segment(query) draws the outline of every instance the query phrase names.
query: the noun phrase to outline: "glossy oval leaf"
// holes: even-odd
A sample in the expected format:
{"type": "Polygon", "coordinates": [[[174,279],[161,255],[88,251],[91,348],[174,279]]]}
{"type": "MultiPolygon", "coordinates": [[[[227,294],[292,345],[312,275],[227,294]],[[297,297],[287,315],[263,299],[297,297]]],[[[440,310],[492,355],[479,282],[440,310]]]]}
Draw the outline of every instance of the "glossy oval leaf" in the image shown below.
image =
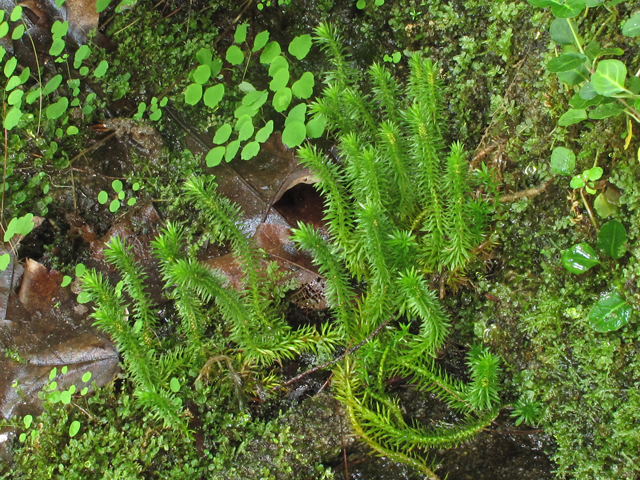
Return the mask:
{"type": "Polygon", "coordinates": [[[615,331],[628,324],[634,311],[618,293],[612,292],[601,297],[589,313],[589,322],[591,327],[596,331],[603,333],[615,331]]]}
{"type": "Polygon", "coordinates": [[[555,147],[551,155],[550,165],[553,172],[560,175],[571,175],[575,168],[575,154],[571,150],[564,147],[555,147]]]}
{"type": "Polygon", "coordinates": [[[561,55],[550,60],[547,65],[547,70],[554,73],[566,72],[580,67],[587,59],[586,55],[576,52],[562,53],[561,55]]]}
{"type": "Polygon", "coordinates": [[[622,34],[625,36],[634,37],[640,35],[640,11],[630,18],[625,22],[622,28],[622,34]]]}
{"type": "Polygon", "coordinates": [[[573,246],[569,249],[564,251],[561,258],[562,264],[569,272],[576,274],[581,274],[600,263],[598,256],[591,246],[584,242],[573,246]]]}
{"type": "Polygon", "coordinates": [[[295,82],[292,86],[292,92],[297,98],[306,99],[312,96],[315,83],[314,75],[310,72],[305,72],[300,79],[295,82]]]}
{"type": "Polygon", "coordinates": [[[224,96],[224,85],[221,83],[210,87],[204,92],[203,101],[206,106],[210,108],[215,108],[224,96]]]}
{"type": "Polygon", "coordinates": [[[589,80],[590,73],[585,64],[581,64],[578,68],[565,72],[561,72],[557,74],[559,79],[563,82],[570,86],[577,85],[581,83],[589,80]]]}
{"type": "Polygon", "coordinates": [[[624,245],[627,240],[627,236],[625,228],[619,221],[614,219],[603,225],[598,235],[597,243],[597,247],[613,259],[619,259],[624,255],[626,250],[624,245]]]}
{"type": "Polygon", "coordinates": [[[184,94],[185,98],[185,102],[189,105],[195,105],[199,102],[202,97],[203,91],[203,86],[197,83],[191,83],[186,89],[184,94]]]}
{"type": "Polygon", "coordinates": [[[310,50],[312,45],[312,40],[311,35],[305,34],[294,38],[288,47],[288,52],[299,60],[301,60],[306,57],[310,50]]]}
{"type": "Polygon", "coordinates": [[[108,193],[105,191],[100,191],[97,198],[98,202],[103,205],[106,204],[109,198],[108,193]]]}
{"type": "Polygon", "coordinates": [[[225,56],[226,60],[232,65],[238,65],[244,62],[244,55],[241,49],[236,45],[231,45],[227,50],[225,56]]]}
{"type": "Polygon", "coordinates": [[[607,97],[612,96],[625,90],[624,86],[627,73],[627,69],[624,63],[618,60],[612,59],[600,61],[597,66],[596,71],[592,76],[591,82],[595,91],[600,95],[607,97]]]}
{"type": "Polygon", "coordinates": [[[282,141],[287,147],[292,148],[296,147],[302,144],[306,137],[306,127],[304,123],[299,121],[295,121],[288,124],[284,129],[282,136],[282,141]]]}

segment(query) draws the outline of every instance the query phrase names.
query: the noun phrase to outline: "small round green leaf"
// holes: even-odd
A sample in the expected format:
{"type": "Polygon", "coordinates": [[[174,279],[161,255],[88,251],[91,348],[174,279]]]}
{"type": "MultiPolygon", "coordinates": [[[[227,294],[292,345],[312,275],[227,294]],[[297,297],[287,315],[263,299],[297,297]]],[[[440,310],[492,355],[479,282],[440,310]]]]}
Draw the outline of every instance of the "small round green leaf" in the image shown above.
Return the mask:
{"type": "Polygon", "coordinates": [[[3,71],[6,78],[9,78],[13,73],[14,72],[17,65],[17,59],[16,57],[12,57],[5,63],[3,71]]]}
{"type": "Polygon", "coordinates": [[[262,91],[254,90],[256,91],[248,92],[242,100],[242,105],[250,107],[253,109],[259,109],[267,100],[269,95],[268,91],[262,91]]]}
{"type": "Polygon", "coordinates": [[[269,74],[272,78],[280,69],[289,68],[289,64],[286,58],[280,55],[275,58],[271,61],[269,68],[269,74]]]}
{"type": "Polygon", "coordinates": [[[66,111],[68,107],[69,102],[67,97],[59,97],[58,101],[48,106],[45,112],[47,118],[52,120],[61,117],[66,111]]]}
{"type": "Polygon", "coordinates": [[[210,108],[215,108],[223,97],[224,95],[224,85],[221,83],[210,87],[205,91],[203,100],[205,105],[210,108]]]}
{"type": "Polygon", "coordinates": [[[290,77],[289,68],[281,68],[275,73],[269,85],[269,89],[272,91],[277,92],[281,90],[286,87],[289,81],[290,77]]]}
{"type": "Polygon", "coordinates": [[[591,246],[583,242],[584,243],[577,244],[564,251],[561,258],[562,264],[569,272],[576,274],[580,274],[600,263],[598,256],[591,246]]]}
{"type": "Polygon", "coordinates": [[[575,167],[575,154],[570,150],[564,147],[555,147],[552,153],[550,163],[552,171],[557,174],[564,175],[571,175],[575,167]]]}
{"type": "Polygon", "coordinates": [[[213,57],[212,52],[210,49],[203,47],[196,53],[196,58],[201,65],[210,65],[212,61],[213,57]]]}
{"type": "Polygon", "coordinates": [[[597,239],[597,248],[602,251],[610,257],[614,259],[619,259],[624,255],[626,250],[624,244],[626,243],[627,239],[626,231],[624,227],[619,221],[614,219],[608,222],[602,226],[597,239]]]}
{"type": "Polygon", "coordinates": [[[20,39],[24,35],[26,28],[24,24],[20,22],[14,29],[11,36],[11,39],[15,41],[20,39]]]}
{"type": "Polygon", "coordinates": [[[595,199],[593,205],[598,215],[602,218],[606,218],[618,212],[619,209],[618,206],[610,201],[605,194],[599,194],[595,199]]]}
{"type": "Polygon", "coordinates": [[[63,287],[63,288],[67,286],[71,283],[72,279],[70,276],[66,275],[62,277],[64,278],[63,279],[61,283],[61,287],[63,287]]]}
{"type": "Polygon", "coordinates": [[[292,99],[292,92],[290,88],[283,88],[275,93],[274,98],[273,96],[272,104],[276,112],[281,112],[287,109],[292,99]]]}
{"type": "Polygon", "coordinates": [[[80,277],[83,276],[86,271],[86,266],[82,263],[78,263],[75,268],[75,273],[76,277],[80,277]]]}
{"type": "Polygon", "coordinates": [[[127,204],[128,206],[132,206],[136,204],[137,200],[137,199],[132,197],[127,200],[127,204]]]}
{"type": "Polygon", "coordinates": [[[64,49],[65,45],[65,41],[61,38],[55,38],[53,41],[49,51],[49,54],[54,57],[59,55],[64,49]]]}
{"type": "Polygon", "coordinates": [[[260,142],[254,141],[246,144],[243,148],[241,154],[241,160],[248,160],[255,157],[259,153],[260,149],[260,142]]]}
{"type": "Polygon", "coordinates": [[[313,94],[313,90],[315,85],[314,75],[310,72],[305,72],[298,81],[294,82],[292,86],[292,93],[297,97],[303,99],[308,99],[313,94]]]}
{"type": "Polygon", "coordinates": [[[114,213],[117,212],[121,205],[119,200],[118,199],[113,199],[109,205],[109,208],[110,212],[114,213]]]}
{"type": "Polygon", "coordinates": [[[248,140],[253,135],[254,131],[254,127],[250,117],[248,121],[243,123],[242,127],[239,129],[238,134],[238,140],[243,141],[248,140]]]}
{"type": "Polygon", "coordinates": [[[172,392],[177,393],[180,389],[180,384],[179,380],[175,377],[172,377],[170,381],[170,388],[172,392]]]}
{"type": "Polygon", "coordinates": [[[288,49],[289,53],[295,57],[299,60],[302,60],[309,52],[312,46],[312,42],[311,35],[305,34],[294,38],[289,45],[288,49]]]}
{"type": "Polygon", "coordinates": [[[364,0],[358,0],[356,3],[356,7],[361,10],[365,8],[366,6],[366,1],[364,0]]]}
{"type": "Polygon", "coordinates": [[[603,169],[600,167],[592,167],[592,168],[584,171],[584,174],[589,181],[594,181],[598,180],[602,177],[603,173],[603,169]]]}
{"type": "Polygon", "coordinates": [[[44,89],[43,91],[45,95],[49,95],[50,93],[55,92],[62,82],[62,75],[58,74],[53,77],[45,84],[44,89]]]}
{"type": "Polygon", "coordinates": [[[274,127],[274,123],[271,119],[266,125],[259,130],[258,131],[255,136],[255,140],[260,143],[263,143],[267,141],[273,131],[274,127]]]}
{"type": "Polygon", "coordinates": [[[33,419],[32,415],[26,415],[23,419],[24,424],[27,429],[31,426],[33,419]]]}
{"type": "Polygon", "coordinates": [[[6,130],[10,130],[17,126],[20,121],[22,116],[22,112],[18,106],[13,106],[8,110],[3,122],[3,126],[6,130]]]}
{"type": "Polygon", "coordinates": [[[594,89],[598,94],[606,97],[610,97],[625,90],[625,81],[627,74],[627,69],[624,63],[618,60],[612,59],[600,61],[597,66],[596,71],[592,76],[591,81],[594,89]]]}
{"type": "Polygon", "coordinates": [[[90,381],[92,377],[92,373],[88,371],[89,372],[85,372],[82,377],[82,382],[85,383],[89,382],[90,381]]]}
{"type": "Polygon", "coordinates": [[[285,127],[290,123],[295,121],[304,123],[306,115],[307,105],[304,103],[300,103],[294,107],[290,110],[285,121],[285,127]]]}
{"type": "Polygon", "coordinates": [[[577,16],[583,11],[586,6],[586,0],[565,0],[564,3],[560,3],[557,1],[551,2],[551,10],[554,16],[558,18],[572,18],[577,16]]]}
{"type": "Polygon", "coordinates": [[[74,68],[79,69],[83,61],[89,57],[91,53],[90,47],[86,44],[80,46],[74,55],[74,68]]]}
{"type": "Polygon", "coordinates": [[[108,193],[105,191],[100,191],[97,198],[99,203],[102,204],[106,204],[109,199],[108,193]]]}
{"type": "Polygon", "coordinates": [[[79,432],[81,425],[79,421],[76,420],[72,422],[69,429],[69,436],[72,437],[73,437],[79,432]]]}
{"type": "Polygon", "coordinates": [[[79,133],[79,129],[75,126],[68,126],[66,130],[66,134],[70,136],[73,135],[75,135],[79,133]]]}
{"type": "Polygon", "coordinates": [[[305,140],[306,136],[306,128],[304,122],[295,121],[288,124],[284,129],[282,136],[282,141],[287,147],[292,148],[299,146],[305,140]]]}
{"type": "Polygon", "coordinates": [[[115,179],[117,180],[112,181],[112,183],[111,185],[114,191],[117,193],[121,192],[123,189],[123,184],[121,180],[115,179]]]}
{"type": "Polygon", "coordinates": [[[96,0],[96,13],[100,13],[106,9],[111,2],[113,0],[96,0]]]}
{"type": "Polygon", "coordinates": [[[227,61],[232,65],[238,65],[244,62],[244,55],[241,49],[236,45],[232,45],[227,49],[225,57],[227,61]]]}
{"type": "Polygon", "coordinates": [[[81,389],[80,394],[83,396],[87,394],[88,392],[88,387],[85,387],[81,389]]]}
{"type": "Polygon", "coordinates": [[[22,6],[18,5],[16,6],[15,6],[11,13],[10,17],[10,21],[12,22],[16,22],[17,21],[21,18],[23,10],[22,6]]]}
{"type": "Polygon", "coordinates": [[[640,11],[626,21],[622,28],[622,34],[625,36],[634,37],[640,35],[640,11]]]}
{"type": "Polygon", "coordinates": [[[247,35],[248,24],[244,23],[236,27],[236,31],[234,35],[234,41],[239,44],[245,42],[247,35]]]}
{"type": "Polygon", "coordinates": [[[232,132],[232,128],[230,124],[225,124],[219,128],[216,132],[213,138],[213,144],[220,145],[226,142],[229,138],[232,132]]]}
{"type": "Polygon", "coordinates": [[[324,115],[316,115],[313,119],[308,122],[306,126],[307,133],[307,137],[312,138],[320,138],[324,132],[326,124],[326,120],[324,115]]]}
{"type": "Polygon", "coordinates": [[[240,141],[239,140],[235,140],[231,142],[227,145],[227,146],[225,154],[225,162],[229,162],[234,159],[239,149],[240,145],[240,141]]]}
{"type": "Polygon", "coordinates": [[[185,96],[185,102],[189,105],[195,105],[199,102],[202,97],[203,89],[202,84],[194,83],[189,85],[186,89],[184,94],[185,96]]]}
{"type": "Polygon", "coordinates": [[[11,258],[9,253],[5,253],[1,255],[0,256],[0,271],[5,271],[8,266],[10,262],[11,258]]]}
{"type": "Polygon", "coordinates": [[[211,168],[216,166],[220,164],[225,153],[226,148],[223,146],[215,147],[209,151],[206,157],[206,163],[207,167],[211,168]]]}
{"type": "Polygon", "coordinates": [[[50,371],[48,379],[49,378],[50,382],[51,381],[56,377],[57,373],[57,367],[55,367],[50,371]]]}
{"type": "Polygon", "coordinates": [[[262,48],[267,44],[270,34],[268,31],[262,31],[256,35],[254,41],[254,45],[252,49],[252,52],[256,52],[262,48]]]}
{"type": "Polygon", "coordinates": [[[274,41],[270,41],[265,47],[260,57],[260,63],[268,64],[272,61],[278,56],[279,56],[281,52],[281,48],[278,42],[274,41]]]}
{"type": "Polygon", "coordinates": [[[211,75],[211,68],[207,65],[199,65],[193,73],[193,80],[197,83],[203,85],[208,81],[211,75]]]}
{"type": "Polygon", "coordinates": [[[618,293],[614,292],[603,295],[589,313],[589,322],[591,327],[596,331],[604,333],[608,332],[615,331],[628,324],[633,313],[632,309],[618,293]]]}
{"type": "Polygon", "coordinates": [[[66,405],[70,403],[71,401],[71,394],[69,391],[65,390],[66,391],[61,392],[60,399],[62,403],[66,405]]]}

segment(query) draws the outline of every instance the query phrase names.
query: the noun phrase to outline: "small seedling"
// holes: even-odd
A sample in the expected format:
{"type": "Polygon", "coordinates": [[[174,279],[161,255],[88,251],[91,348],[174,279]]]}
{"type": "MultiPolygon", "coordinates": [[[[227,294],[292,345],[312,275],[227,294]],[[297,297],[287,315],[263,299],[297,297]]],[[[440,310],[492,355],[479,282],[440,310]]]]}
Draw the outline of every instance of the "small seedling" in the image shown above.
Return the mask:
{"type": "MultiPolygon", "coordinates": [[[[123,183],[119,180],[114,180],[112,183],[112,188],[116,194],[112,197],[105,191],[100,191],[98,195],[98,202],[103,205],[111,200],[109,204],[109,210],[113,213],[117,212],[121,206],[121,202],[125,199],[126,195],[123,189],[123,183]]],[[[128,206],[133,206],[136,202],[135,197],[130,197],[126,202],[128,206]]],[[[132,191],[137,192],[140,188],[140,184],[136,181],[132,186],[132,191]]]]}

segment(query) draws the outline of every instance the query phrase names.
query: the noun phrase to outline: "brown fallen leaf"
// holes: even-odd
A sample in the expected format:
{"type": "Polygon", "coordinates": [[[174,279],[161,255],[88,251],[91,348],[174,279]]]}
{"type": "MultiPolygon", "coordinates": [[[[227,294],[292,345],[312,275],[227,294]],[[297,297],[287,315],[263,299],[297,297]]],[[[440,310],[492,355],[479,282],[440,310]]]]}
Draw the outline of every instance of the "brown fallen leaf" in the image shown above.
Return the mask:
{"type": "Polygon", "coordinates": [[[67,367],[68,371],[58,382],[59,388],[68,388],[71,384],[82,387],[81,377],[89,370],[92,374],[92,379],[99,386],[108,383],[119,370],[119,355],[109,340],[91,325],[92,321],[86,314],[86,309],[77,308],[76,296],[71,292],[69,287],[61,288],[62,273],[49,269],[32,260],[26,260],[23,282],[18,295],[10,289],[5,320],[0,321],[0,347],[4,355],[0,360],[0,412],[6,419],[17,413],[21,415],[39,411],[41,401],[36,395],[48,381],[52,367],[67,367]]]}

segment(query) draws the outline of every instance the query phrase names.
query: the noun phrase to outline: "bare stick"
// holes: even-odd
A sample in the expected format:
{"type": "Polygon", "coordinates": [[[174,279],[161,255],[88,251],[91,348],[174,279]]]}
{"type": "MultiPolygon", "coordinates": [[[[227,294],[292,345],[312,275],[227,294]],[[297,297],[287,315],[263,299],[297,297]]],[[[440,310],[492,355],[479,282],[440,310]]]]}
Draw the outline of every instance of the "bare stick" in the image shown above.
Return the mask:
{"type": "Polygon", "coordinates": [[[553,179],[552,179],[539,186],[531,188],[510,194],[502,196],[499,200],[500,203],[507,203],[512,202],[518,200],[522,198],[531,198],[536,196],[546,191],[549,186],[553,183],[553,179]]]}

